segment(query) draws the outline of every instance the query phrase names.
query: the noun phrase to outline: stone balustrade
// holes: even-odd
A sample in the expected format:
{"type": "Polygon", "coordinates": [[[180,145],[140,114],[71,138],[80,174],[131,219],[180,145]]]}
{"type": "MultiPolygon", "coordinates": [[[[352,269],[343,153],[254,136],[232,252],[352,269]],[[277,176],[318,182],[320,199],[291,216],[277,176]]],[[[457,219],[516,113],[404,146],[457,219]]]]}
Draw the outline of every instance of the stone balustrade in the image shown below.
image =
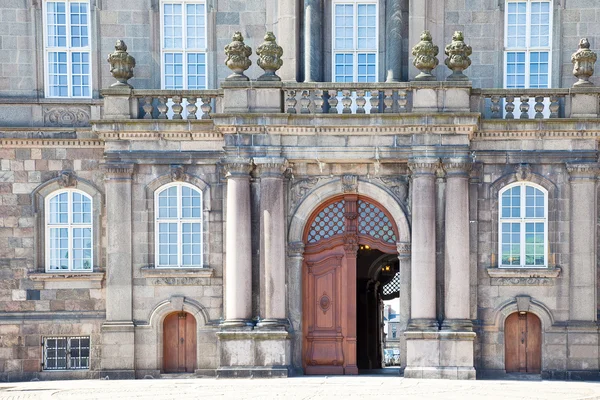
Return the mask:
{"type": "Polygon", "coordinates": [[[139,112],[138,117],[142,119],[170,119],[177,120],[186,119],[190,120],[201,119],[211,119],[212,110],[220,110],[220,101],[223,96],[223,90],[141,90],[137,89],[133,91],[133,97],[136,98],[139,105],[139,112]]]}
{"type": "Polygon", "coordinates": [[[485,119],[529,119],[564,118],[566,115],[566,98],[568,98],[570,93],[570,89],[473,89],[471,95],[475,101],[476,107],[473,111],[480,111],[485,119]]]}

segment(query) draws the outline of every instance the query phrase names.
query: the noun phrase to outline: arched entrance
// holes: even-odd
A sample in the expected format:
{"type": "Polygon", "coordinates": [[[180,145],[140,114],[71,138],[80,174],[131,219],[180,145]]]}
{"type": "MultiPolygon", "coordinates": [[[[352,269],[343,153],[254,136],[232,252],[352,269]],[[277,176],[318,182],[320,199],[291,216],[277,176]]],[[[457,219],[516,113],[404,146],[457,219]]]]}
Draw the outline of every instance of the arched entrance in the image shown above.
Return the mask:
{"type": "Polygon", "coordinates": [[[196,331],[196,320],[193,315],[182,311],[168,314],[163,323],[163,372],[170,373],[184,372],[193,373],[196,368],[196,348],[197,344],[196,331]]]}
{"type": "Polygon", "coordinates": [[[504,331],[505,341],[505,369],[507,373],[513,372],[526,373],[541,373],[541,323],[539,318],[531,312],[517,312],[510,315],[506,318],[504,331]]]}
{"type": "Polygon", "coordinates": [[[306,226],[303,239],[305,245],[303,272],[303,365],[306,374],[358,374],[357,339],[357,288],[360,294],[361,287],[357,287],[357,266],[367,265],[367,270],[377,258],[384,254],[397,254],[398,229],[388,212],[376,201],[356,194],[346,194],[326,201],[312,213],[306,226]]]}

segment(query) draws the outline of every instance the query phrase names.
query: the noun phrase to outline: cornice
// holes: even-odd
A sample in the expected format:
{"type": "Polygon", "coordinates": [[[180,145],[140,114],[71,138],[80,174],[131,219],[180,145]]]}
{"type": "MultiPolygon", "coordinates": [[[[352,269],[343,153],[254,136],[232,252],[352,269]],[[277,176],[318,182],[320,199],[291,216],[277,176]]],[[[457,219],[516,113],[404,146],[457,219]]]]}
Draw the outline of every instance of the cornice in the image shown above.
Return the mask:
{"type": "Polygon", "coordinates": [[[187,140],[191,141],[212,140],[222,140],[223,136],[221,133],[212,131],[210,132],[166,132],[163,131],[159,132],[154,131],[144,132],[128,132],[113,131],[109,132],[98,132],[98,137],[102,140],[106,141],[115,140],[179,140],[183,141],[187,140]]]}
{"type": "Polygon", "coordinates": [[[104,143],[102,140],[86,139],[30,139],[13,138],[9,139],[0,139],[0,147],[5,148],[47,148],[51,147],[62,148],[104,148],[104,143]]]}

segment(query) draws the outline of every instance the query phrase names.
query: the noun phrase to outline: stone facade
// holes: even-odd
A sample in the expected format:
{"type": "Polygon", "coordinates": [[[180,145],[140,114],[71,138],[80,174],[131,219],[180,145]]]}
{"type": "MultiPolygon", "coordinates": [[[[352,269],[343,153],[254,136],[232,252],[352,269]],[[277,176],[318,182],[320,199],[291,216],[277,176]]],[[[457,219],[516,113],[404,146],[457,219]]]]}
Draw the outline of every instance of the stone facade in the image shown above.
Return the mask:
{"type": "Polygon", "coordinates": [[[0,11],[0,302],[0,380],[160,377],[166,370],[165,317],[174,313],[192,315],[196,322],[194,370],[197,375],[242,376],[285,376],[304,373],[304,251],[309,223],[324,202],[348,192],[374,200],[392,217],[397,241],[391,264],[397,265],[400,303],[398,318],[402,365],[406,377],[472,379],[478,376],[502,376],[507,370],[505,319],[513,313],[534,314],[541,322],[541,376],[550,378],[600,379],[598,264],[598,138],[600,134],[600,91],[595,87],[573,88],[571,57],[585,35],[594,51],[600,45],[599,12],[594,1],[553,1],[551,89],[498,89],[503,86],[504,3],[479,0],[413,1],[379,0],[378,83],[331,83],[331,2],[270,0],[244,1],[207,0],[208,90],[161,90],[159,1],[91,1],[92,95],[90,99],[44,98],[42,1],[11,0],[0,11]],[[526,183],[547,193],[543,264],[538,268],[502,268],[499,195],[511,184],[526,183]],[[64,189],[80,191],[92,200],[93,268],[87,271],[48,272],[48,196],[64,189]],[[158,192],[167,185],[188,185],[201,193],[201,265],[196,268],[158,268],[158,192]],[[442,62],[431,72],[435,81],[416,81],[411,49],[426,29],[441,50],[458,30],[472,49],[469,81],[443,82],[450,72],[442,62]],[[254,51],[247,81],[227,81],[224,48],[238,30],[252,49],[258,49],[267,31],[273,31],[283,51],[280,81],[256,81],[262,73],[254,51]],[[53,337],[90,337],[89,368],[49,371],[43,340],[53,337]],[[115,82],[104,56],[114,51],[115,40],[124,40],[136,62],[130,86],[109,87],[115,82]]]}

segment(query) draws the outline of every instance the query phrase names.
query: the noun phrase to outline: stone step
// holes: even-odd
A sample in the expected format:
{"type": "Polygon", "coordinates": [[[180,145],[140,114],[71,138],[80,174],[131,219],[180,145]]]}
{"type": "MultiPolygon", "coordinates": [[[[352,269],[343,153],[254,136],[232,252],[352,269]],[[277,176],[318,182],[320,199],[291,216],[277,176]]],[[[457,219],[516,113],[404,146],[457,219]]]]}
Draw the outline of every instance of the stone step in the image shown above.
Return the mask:
{"type": "Polygon", "coordinates": [[[199,377],[194,373],[163,373],[161,374],[160,375],[161,379],[195,379],[199,377]]]}

